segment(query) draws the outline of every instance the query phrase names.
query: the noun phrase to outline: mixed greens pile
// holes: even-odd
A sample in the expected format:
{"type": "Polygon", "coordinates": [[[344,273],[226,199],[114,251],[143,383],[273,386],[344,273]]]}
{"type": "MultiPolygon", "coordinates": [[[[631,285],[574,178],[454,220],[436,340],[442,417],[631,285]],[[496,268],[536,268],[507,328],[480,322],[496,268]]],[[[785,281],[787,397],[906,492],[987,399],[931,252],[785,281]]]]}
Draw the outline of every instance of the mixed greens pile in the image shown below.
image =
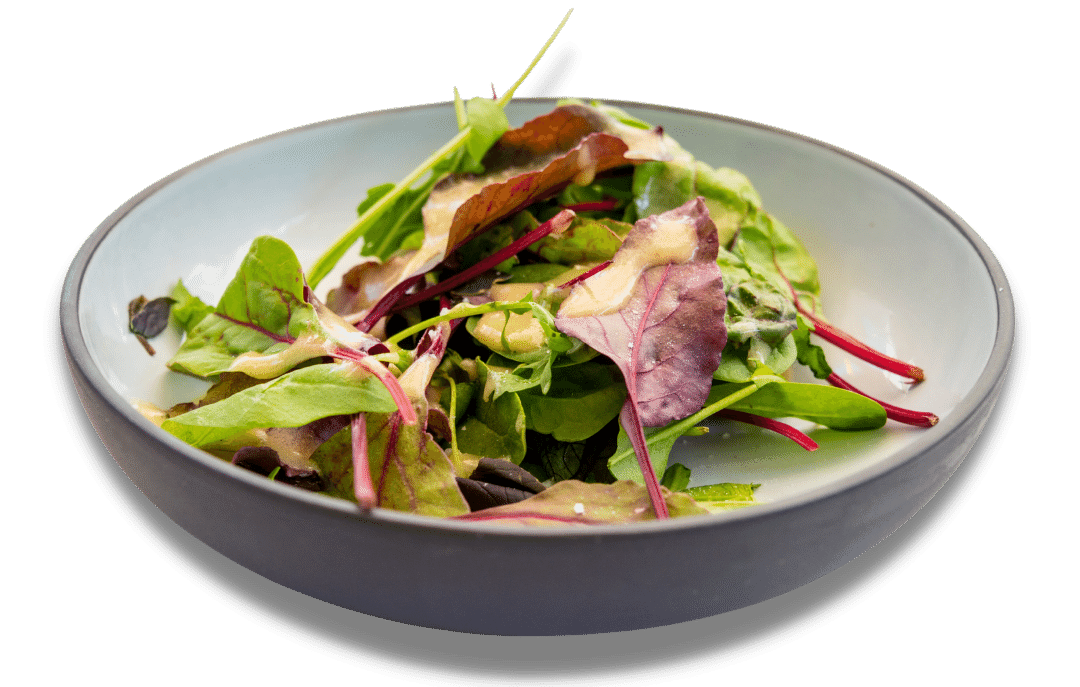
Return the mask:
{"type": "Polygon", "coordinates": [[[792,232],[763,209],[760,197],[742,173],[698,161],[661,129],[601,103],[563,102],[551,112],[511,130],[502,109],[513,89],[501,99],[455,100],[460,134],[401,182],[369,189],[355,225],[306,274],[289,245],[271,236],[258,237],[216,306],[206,305],[179,283],[169,298],[132,303],[132,330],[146,339],[164,326],[162,307],[186,335],[169,368],[214,381],[205,397],[166,410],[143,406],[145,414],[181,440],[274,479],[378,508],[437,516],[533,525],[625,522],[706,513],[753,503],[754,484],[690,485],[690,471],[668,459],[676,438],[701,434],[703,420],[717,416],[758,425],[814,449],[812,439],[777,418],[795,417],[840,430],[879,429],[888,418],[928,427],[936,417],[885,405],[855,390],[833,373],[811,335],[821,336],[891,371],[922,380],[918,368],[881,356],[824,322],[816,264],[792,232]],[[362,260],[321,300],[313,290],[358,240],[362,260]],[[795,384],[783,375],[799,363],[830,384],[795,384]]]}

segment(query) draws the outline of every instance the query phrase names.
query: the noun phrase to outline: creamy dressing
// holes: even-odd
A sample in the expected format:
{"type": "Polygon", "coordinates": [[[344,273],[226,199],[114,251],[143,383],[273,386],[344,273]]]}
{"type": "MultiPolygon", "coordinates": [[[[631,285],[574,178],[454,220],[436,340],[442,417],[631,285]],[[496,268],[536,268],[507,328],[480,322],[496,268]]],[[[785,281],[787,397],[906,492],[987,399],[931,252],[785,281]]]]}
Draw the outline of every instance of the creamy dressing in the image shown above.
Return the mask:
{"type": "Polygon", "coordinates": [[[633,250],[621,250],[617,252],[611,265],[575,286],[558,311],[558,317],[586,317],[606,314],[621,309],[631,295],[643,272],[654,266],[685,263],[693,258],[697,245],[697,232],[693,222],[688,219],[663,221],[647,234],[647,241],[634,246],[633,250]]]}
{"type": "MultiPolygon", "coordinates": [[[[506,351],[502,339],[504,333],[510,352],[524,352],[539,349],[546,341],[546,336],[542,328],[531,313],[509,313],[509,320],[506,312],[491,312],[481,316],[473,331],[473,336],[492,348],[506,351]]],[[[518,301],[530,294],[538,295],[545,285],[540,283],[505,283],[492,285],[487,294],[495,301],[518,301]]]]}
{"type": "Polygon", "coordinates": [[[334,348],[334,343],[311,332],[306,332],[286,348],[274,354],[267,354],[255,352],[246,352],[236,357],[227,370],[231,372],[241,372],[257,379],[269,379],[280,375],[284,372],[309,359],[331,354],[334,348]]]}

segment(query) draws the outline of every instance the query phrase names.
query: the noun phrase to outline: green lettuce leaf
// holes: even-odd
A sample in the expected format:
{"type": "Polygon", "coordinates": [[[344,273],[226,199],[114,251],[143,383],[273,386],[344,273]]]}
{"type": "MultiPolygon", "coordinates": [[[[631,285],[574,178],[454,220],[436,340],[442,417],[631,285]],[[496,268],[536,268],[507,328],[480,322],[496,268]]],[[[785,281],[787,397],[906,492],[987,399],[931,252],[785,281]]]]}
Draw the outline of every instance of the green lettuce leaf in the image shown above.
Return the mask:
{"type": "Polygon", "coordinates": [[[579,365],[559,368],[547,393],[541,393],[535,388],[524,391],[519,396],[525,413],[527,429],[551,435],[557,440],[567,442],[583,441],[597,432],[617,416],[626,399],[626,387],[621,375],[613,365],[594,362],[587,362],[579,365]]]}

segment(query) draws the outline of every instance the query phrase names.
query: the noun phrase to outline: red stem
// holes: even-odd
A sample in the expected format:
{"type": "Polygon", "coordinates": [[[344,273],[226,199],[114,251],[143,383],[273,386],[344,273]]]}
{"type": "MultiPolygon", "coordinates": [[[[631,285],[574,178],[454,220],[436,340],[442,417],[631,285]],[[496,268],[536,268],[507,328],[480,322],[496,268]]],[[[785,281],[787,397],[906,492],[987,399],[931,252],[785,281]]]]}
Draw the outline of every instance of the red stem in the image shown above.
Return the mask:
{"type": "Polygon", "coordinates": [[[585,211],[604,211],[616,209],[618,202],[615,198],[607,198],[601,201],[587,202],[561,206],[565,209],[572,210],[576,212],[585,211]]]}
{"type": "Polygon", "coordinates": [[[628,397],[620,413],[620,421],[628,436],[632,445],[652,503],[658,520],[668,519],[669,513],[656,474],[651,462],[638,410],[637,391],[637,366],[639,353],[642,349],[641,344],[649,314],[652,310],[657,297],[669,274],[671,266],[669,263],[652,293],[642,315],[632,342],[633,353],[630,357],[629,369],[625,375],[628,397]]]}
{"type": "Polygon", "coordinates": [[[611,265],[612,261],[608,260],[592,268],[580,275],[560,285],[560,288],[569,288],[601,271],[611,265]]]}
{"type": "Polygon", "coordinates": [[[801,447],[808,451],[816,450],[819,446],[816,442],[804,433],[786,424],[773,419],[731,409],[722,409],[716,413],[717,416],[757,426],[781,435],[793,441],[801,447]]]}
{"type": "Polygon", "coordinates": [[[811,321],[814,327],[814,332],[826,340],[853,355],[880,368],[909,378],[916,382],[922,382],[925,378],[923,370],[915,365],[890,357],[874,349],[843,331],[821,320],[803,306],[794,286],[780,267],[773,247],[773,263],[778,273],[788,286],[794,304],[798,311],[811,321]]]}
{"type": "Polygon", "coordinates": [[[401,282],[388,292],[376,303],[356,326],[360,331],[367,332],[374,326],[377,321],[389,313],[393,307],[405,294],[411,288],[423,280],[423,275],[416,275],[401,282]]]}
{"type": "Polygon", "coordinates": [[[888,356],[870,347],[843,331],[819,319],[801,305],[795,296],[795,304],[800,313],[809,319],[813,325],[815,334],[853,355],[882,369],[907,377],[915,382],[921,382],[926,378],[922,369],[914,365],[888,356]]]}
{"type": "Polygon", "coordinates": [[[574,213],[569,210],[563,210],[552,218],[504,248],[457,274],[447,279],[399,301],[393,310],[400,310],[427,300],[467,282],[485,272],[551,233],[564,230],[574,218],[574,213]]]}
{"type": "Polygon", "coordinates": [[[886,403],[863,392],[833,373],[829,375],[828,382],[834,386],[860,394],[880,404],[886,411],[888,418],[901,423],[922,427],[931,427],[937,424],[939,420],[938,416],[930,412],[916,411],[906,409],[886,403]]]}
{"type": "Polygon", "coordinates": [[[417,417],[411,402],[397,380],[389,370],[369,355],[345,348],[339,347],[330,352],[333,357],[349,360],[358,364],[373,374],[386,388],[397,406],[402,417],[406,424],[413,425],[417,423],[417,417]]]}

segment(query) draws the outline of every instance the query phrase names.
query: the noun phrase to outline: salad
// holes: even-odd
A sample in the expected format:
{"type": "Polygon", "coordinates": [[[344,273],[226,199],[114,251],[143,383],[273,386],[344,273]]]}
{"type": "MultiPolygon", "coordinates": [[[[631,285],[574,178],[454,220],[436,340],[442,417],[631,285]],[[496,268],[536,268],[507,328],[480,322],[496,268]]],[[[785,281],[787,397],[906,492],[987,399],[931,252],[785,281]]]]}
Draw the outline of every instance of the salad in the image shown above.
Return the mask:
{"type": "Polygon", "coordinates": [[[691,484],[690,469],[668,459],[677,438],[705,433],[702,423],[713,416],[750,423],[814,450],[814,441],[781,418],[797,418],[840,430],[875,430],[890,420],[921,426],[936,424],[935,415],[891,406],[866,396],[834,373],[816,339],[826,340],[915,384],[924,378],[920,368],[880,354],[827,323],[822,311],[817,266],[795,234],[768,212],[748,179],[737,171],[698,160],[661,128],[600,102],[564,101],[544,115],[511,129],[503,110],[517,84],[499,99],[454,100],[460,133],[403,180],[371,188],[358,206],[358,221],[306,271],[289,245],[273,236],[258,236],[216,306],[202,302],[179,283],[168,297],[130,303],[130,328],[151,354],[150,339],[169,325],[181,328],[185,338],[167,367],[213,381],[205,396],[167,409],[141,404],[143,414],[183,441],[276,481],[354,501],[363,509],[382,508],[440,517],[529,525],[585,525],[699,515],[753,504],[756,484],[691,484]],[[320,298],[315,289],[345,256],[357,263],[320,298]],[[790,372],[801,364],[826,383],[793,383],[790,372]]]}

